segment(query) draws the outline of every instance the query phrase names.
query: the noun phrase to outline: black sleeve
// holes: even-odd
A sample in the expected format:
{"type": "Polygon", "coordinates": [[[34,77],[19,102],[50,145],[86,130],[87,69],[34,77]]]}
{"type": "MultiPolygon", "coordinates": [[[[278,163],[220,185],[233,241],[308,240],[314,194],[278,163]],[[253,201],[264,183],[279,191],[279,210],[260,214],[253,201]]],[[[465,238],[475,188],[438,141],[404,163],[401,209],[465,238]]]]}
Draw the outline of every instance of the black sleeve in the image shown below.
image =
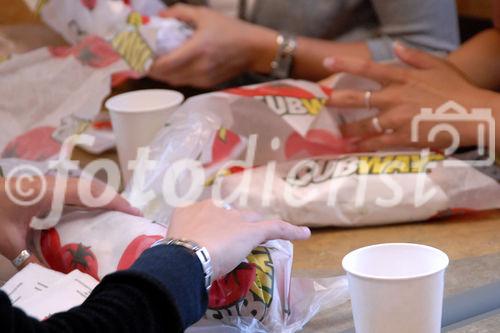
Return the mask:
{"type": "Polygon", "coordinates": [[[157,332],[181,332],[200,319],[206,310],[207,302],[207,294],[204,287],[202,267],[198,259],[183,247],[160,245],[146,251],[129,270],[114,273],[105,277],[83,304],[68,311],[56,314],[43,321],[39,321],[26,315],[22,310],[13,307],[7,295],[0,291],[0,331],[8,333],[21,332],[25,333],[36,332],[61,332],[70,333],[77,332],[114,333],[138,332],[142,333],[157,332]]]}

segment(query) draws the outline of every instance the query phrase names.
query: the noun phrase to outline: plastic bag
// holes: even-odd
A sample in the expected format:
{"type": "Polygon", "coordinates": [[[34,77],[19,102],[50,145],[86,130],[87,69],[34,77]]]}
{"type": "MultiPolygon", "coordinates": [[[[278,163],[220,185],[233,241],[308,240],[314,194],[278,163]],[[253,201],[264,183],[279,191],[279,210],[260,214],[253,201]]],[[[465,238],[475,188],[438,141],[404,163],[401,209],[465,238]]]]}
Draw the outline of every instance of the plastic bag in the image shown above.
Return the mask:
{"type": "Polygon", "coordinates": [[[266,166],[221,178],[223,196],[228,196],[240,186],[247,173],[251,180],[247,189],[234,204],[242,208],[258,211],[266,215],[276,216],[298,225],[323,226],[340,226],[347,227],[421,221],[442,215],[479,210],[495,209],[500,207],[500,188],[497,181],[475,169],[466,163],[455,160],[462,166],[446,167],[447,160],[442,155],[431,153],[427,156],[422,156],[419,152],[407,151],[326,156],[277,164],[275,172],[266,166]],[[270,194],[270,199],[266,201],[262,183],[269,182],[266,189],[270,194]]]}
{"type": "Polygon", "coordinates": [[[175,113],[168,124],[150,145],[150,152],[143,160],[139,159],[135,173],[125,194],[134,205],[142,209],[149,218],[158,220],[167,219],[174,206],[163,195],[166,183],[183,197],[183,189],[200,188],[196,197],[184,199],[194,201],[213,196],[212,186],[217,175],[228,175],[272,161],[284,161],[294,158],[331,153],[343,153],[349,151],[349,145],[339,136],[337,115],[324,106],[330,90],[310,82],[293,80],[283,80],[269,83],[238,88],[198,96],[188,99],[175,113]],[[193,184],[190,170],[184,170],[170,180],[165,179],[177,162],[183,160],[196,161],[203,170],[204,178],[200,184],[193,184]],[[146,168],[146,159],[157,161],[157,167],[150,169],[146,168]],[[224,167],[231,160],[241,161],[237,165],[224,167]]]}
{"type": "MultiPolygon", "coordinates": [[[[275,240],[262,245],[253,250],[244,262],[226,276],[218,280],[214,281],[209,293],[209,307],[204,318],[195,327],[208,328],[214,332],[223,326],[245,328],[249,331],[276,332],[293,332],[301,328],[323,304],[337,305],[343,303],[347,298],[347,290],[344,277],[332,278],[328,281],[307,279],[293,279],[291,274],[292,264],[292,245],[289,241],[275,240]],[[217,328],[212,327],[215,321],[217,328]]],[[[37,254],[50,268],[63,273],[69,273],[76,269],[93,277],[97,280],[112,272],[129,268],[141,253],[166,234],[166,226],[144,218],[132,216],[118,212],[94,212],[71,210],[65,213],[62,219],[55,228],[34,232],[34,242],[37,254]]]]}
{"type": "MultiPolygon", "coordinates": [[[[198,197],[219,199],[239,207],[254,210],[298,224],[317,226],[361,226],[426,220],[433,217],[468,211],[500,208],[500,187],[495,179],[459,160],[434,153],[423,155],[418,151],[407,150],[364,154],[349,154],[349,143],[340,138],[338,127],[342,122],[350,122],[373,116],[376,110],[339,110],[326,108],[323,102],[329,90],[312,83],[302,81],[284,80],[203,95],[190,99],[178,110],[170,125],[160,132],[151,146],[151,153],[148,158],[159,162],[159,166],[145,173],[148,180],[143,186],[132,185],[142,194],[149,191],[153,193],[151,202],[137,200],[141,195],[129,195],[132,202],[142,208],[150,218],[167,218],[172,208],[162,195],[166,175],[179,159],[197,160],[205,173],[204,183],[193,184],[192,172],[184,171],[168,183],[175,183],[177,191],[198,186],[203,188],[198,197]],[[458,165],[450,167],[445,163],[455,160],[458,165]]],[[[378,89],[372,81],[345,76],[334,87],[356,87],[378,89]]]]}

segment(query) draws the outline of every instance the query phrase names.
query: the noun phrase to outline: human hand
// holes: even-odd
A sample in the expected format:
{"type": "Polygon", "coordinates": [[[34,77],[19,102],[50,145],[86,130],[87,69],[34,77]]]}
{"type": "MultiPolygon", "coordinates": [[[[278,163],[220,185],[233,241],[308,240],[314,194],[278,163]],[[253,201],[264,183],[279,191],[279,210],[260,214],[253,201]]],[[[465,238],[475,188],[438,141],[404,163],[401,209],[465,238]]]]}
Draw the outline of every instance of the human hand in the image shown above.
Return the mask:
{"type": "MultiPolygon", "coordinates": [[[[345,72],[369,78],[379,82],[382,86],[382,90],[373,92],[370,101],[371,106],[379,109],[380,113],[378,117],[380,125],[385,130],[390,129],[394,133],[381,133],[373,124],[371,119],[363,120],[345,125],[341,130],[346,137],[359,138],[357,146],[360,151],[371,151],[391,148],[412,147],[429,147],[437,149],[449,147],[452,141],[452,137],[444,131],[437,135],[431,143],[428,139],[428,133],[436,123],[432,122],[422,123],[418,130],[419,142],[411,142],[411,127],[412,119],[420,112],[423,107],[435,109],[450,100],[457,102],[466,108],[493,107],[495,96],[491,92],[475,87],[465,78],[461,72],[445,60],[417,50],[406,47],[399,43],[395,43],[394,50],[397,56],[405,63],[412,67],[407,68],[385,65],[363,60],[340,58],[326,58],[324,66],[335,72],[345,72]]],[[[337,90],[332,93],[328,104],[337,107],[360,108],[365,107],[365,92],[353,90],[337,90]]],[[[453,124],[460,135],[460,146],[471,146],[477,144],[477,122],[458,122],[453,124]]]]}
{"type": "Polygon", "coordinates": [[[176,208],[168,229],[167,237],[193,241],[207,248],[212,260],[212,265],[215,279],[225,275],[234,269],[257,246],[269,240],[277,239],[292,240],[303,240],[310,237],[310,230],[306,227],[297,227],[280,220],[264,220],[256,218],[256,214],[234,210],[229,210],[215,206],[210,199],[185,208],[176,208]]]}
{"type": "Polygon", "coordinates": [[[268,58],[269,67],[275,53],[266,56],[263,43],[270,40],[273,46],[275,35],[270,29],[250,24],[241,20],[230,18],[203,6],[193,6],[181,4],[177,4],[159,14],[163,17],[176,18],[196,28],[194,34],[181,46],[177,49],[156,59],[149,72],[149,76],[174,86],[192,86],[200,88],[209,88],[228,80],[248,70],[257,69],[259,63],[268,58]]]}
{"type": "MultiPolygon", "coordinates": [[[[10,178],[8,179],[0,178],[0,253],[10,260],[14,259],[19,255],[22,250],[28,249],[28,238],[30,231],[30,223],[33,217],[39,217],[46,216],[49,212],[52,206],[52,202],[56,185],[56,177],[48,176],[43,178],[37,177],[33,177],[30,179],[23,179],[19,182],[20,188],[16,187],[17,178],[10,178]],[[44,180],[46,184],[46,191],[40,195],[40,199],[32,204],[24,206],[19,205],[12,201],[7,191],[11,190],[10,195],[16,198],[23,198],[25,203],[38,197],[43,190],[43,184],[44,180]]],[[[68,178],[64,198],[64,204],[80,207],[87,207],[78,193],[78,186],[88,186],[93,196],[97,199],[105,191],[111,191],[112,200],[107,203],[103,202],[99,209],[115,210],[134,215],[141,215],[140,211],[133,207],[122,197],[110,187],[97,180],[89,180],[81,178],[68,178]]],[[[39,263],[35,256],[31,256],[28,262],[34,262],[39,263]]]]}

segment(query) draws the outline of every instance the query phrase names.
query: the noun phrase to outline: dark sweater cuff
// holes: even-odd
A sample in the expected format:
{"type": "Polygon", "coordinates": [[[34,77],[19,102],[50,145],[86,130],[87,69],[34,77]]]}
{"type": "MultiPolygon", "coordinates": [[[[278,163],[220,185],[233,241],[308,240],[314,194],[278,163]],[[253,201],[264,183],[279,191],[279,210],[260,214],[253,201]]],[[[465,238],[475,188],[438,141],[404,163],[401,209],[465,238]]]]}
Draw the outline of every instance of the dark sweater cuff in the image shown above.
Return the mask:
{"type": "Polygon", "coordinates": [[[158,245],[144,252],[133,265],[130,270],[149,275],[159,281],[169,293],[174,300],[182,320],[184,328],[186,328],[197,322],[205,313],[207,308],[208,298],[206,289],[204,285],[204,275],[202,266],[198,258],[182,246],[158,245]]]}

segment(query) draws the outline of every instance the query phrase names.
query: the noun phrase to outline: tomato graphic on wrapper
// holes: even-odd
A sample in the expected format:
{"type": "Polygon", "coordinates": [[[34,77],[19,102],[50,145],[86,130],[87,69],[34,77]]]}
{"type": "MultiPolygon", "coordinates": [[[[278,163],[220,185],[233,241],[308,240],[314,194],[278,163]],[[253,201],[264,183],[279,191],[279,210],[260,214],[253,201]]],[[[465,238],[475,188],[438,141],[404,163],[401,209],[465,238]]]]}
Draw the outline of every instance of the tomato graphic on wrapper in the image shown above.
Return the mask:
{"type": "Polygon", "coordinates": [[[77,269],[84,273],[88,274],[95,278],[95,279],[99,280],[97,259],[90,249],[90,246],[85,246],[81,243],[71,243],[62,247],[61,251],[62,259],[64,267],[64,273],[69,273],[74,270],[77,269]]]}
{"type": "Polygon", "coordinates": [[[211,309],[223,309],[232,306],[242,300],[248,293],[255,279],[256,269],[255,265],[243,262],[230,273],[224,277],[214,281],[209,293],[209,302],[208,307],[211,309]]]}
{"type": "Polygon", "coordinates": [[[345,140],[324,129],[312,129],[308,131],[305,138],[296,132],[290,134],[285,143],[285,155],[287,159],[308,156],[318,156],[328,154],[339,154],[351,152],[350,146],[345,140]]]}
{"type": "Polygon", "coordinates": [[[263,321],[273,301],[275,272],[273,263],[269,249],[265,247],[261,246],[253,250],[247,258],[247,262],[242,263],[232,272],[224,278],[214,282],[210,291],[209,298],[209,304],[206,316],[207,318],[230,322],[232,317],[252,317],[260,321],[263,321]]]}
{"type": "Polygon", "coordinates": [[[207,168],[219,163],[232,156],[233,153],[238,147],[241,143],[240,137],[235,133],[227,129],[222,127],[218,131],[215,136],[212,147],[212,159],[210,163],[203,166],[207,168]]]}
{"type": "Polygon", "coordinates": [[[41,231],[40,240],[41,253],[45,261],[49,267],[57,271],[62,272],[64,269],[64,265],[60,254],[61,246],[59,234],[55,228],[50,229],[41,231]]]}
{"type": "Polygon", "coordinates": [[[43,161],[53,156],[58,153],[61,147],[60,143],[55,140],[52,135],[55,130],[54,127],[45,126],[43,127],[38,127],[31,130],[18,136],[8,143],[1,155],[2,158],[19,158],[34,161],[43,161]]]}
{"type": "Polygon", "coordinates": [[[47,230],[42,230],[40,238],[40,245],[43,258],[50,268],[66,274],[76,269],[80,270],[82,272],[90,275],[99,281],[98,270],[98,262],[90,246],[86,246],[81,243],[68,243],[61,248],[60,237],[55,227],[47,230]]]}
{"type": "Polygon", "coordinates": [[[68,47],[67,46],[49,47],[48,49],[52,56],[63,58],[72,55],[85,65],[98,68],[106,67],[114,63],[120,59],[120,56],[107,41],[97,36],[91,35],[86,37],[76,45],[68,47]]]}
{"type": "Polygon", "coordinates": [[[133,240],[127,247],[121,257],[119,263],[117,267],[118,270],[124,270],[130,268],[130,267],[144,251],[151,247],[152,244],[164,237],[160,235],[140,235],[133,240]]]}
{"type": "Polygon", "coordinates": [[[87,8],[87,9],[92,10],[94,9],[97,3],[97,0],[81,0],[82,5],[87,8]]]}

